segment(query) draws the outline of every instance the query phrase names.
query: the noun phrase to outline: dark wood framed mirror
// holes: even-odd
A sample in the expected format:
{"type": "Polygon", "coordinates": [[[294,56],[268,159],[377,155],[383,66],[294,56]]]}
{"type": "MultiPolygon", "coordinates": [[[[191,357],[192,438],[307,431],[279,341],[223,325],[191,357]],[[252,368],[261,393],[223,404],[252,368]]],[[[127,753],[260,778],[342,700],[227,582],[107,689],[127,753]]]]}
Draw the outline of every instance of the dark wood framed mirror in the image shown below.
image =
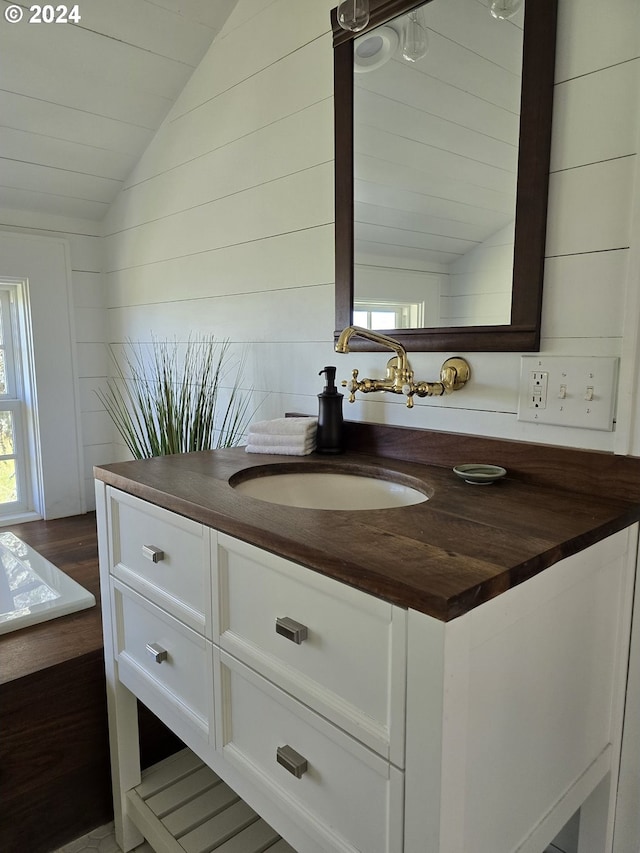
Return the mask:
{"type": "MultiPolygon", "coordinates": [[[[510,313],[507,305],[505,321],[488,325],[430,325],[428,316],[423,327],[385,328],[384,333],[398,339],[409,351],[538,351],[540,336],[554,77],[557,0],[526,0],[521,40],[522,60],[518,131],[517,170],[514,174],[515,194],[514,206],[515,220],[513,247],[510,313]]],[[[366,29],[355,34],[339,28],[336,9],[331,11],[334,51],[335,170],[335,283],[336,339],[342,329],[354,322],[355,215],[354,190],[354,40],[382,25],[392,24],[418,7],[428,10],[431,1],[417,3],[413,0],[370,0],[370,20],[366,29]]],[[[378,349],[376,345],[363,339],[353,338],[353,349],[378,349]]],[[[481,5],[489,19],[489,3],[473,0],[477,7],[481,5]]],[[[452,6],[445,11],[450,15],[461,2],[452,0],[452,6]]],[[[505,21],[493,21],[498,26],[510,25],[505,21]]],[[[434,4],[446,4],[448,0],[433,0],[434,4]]]]}

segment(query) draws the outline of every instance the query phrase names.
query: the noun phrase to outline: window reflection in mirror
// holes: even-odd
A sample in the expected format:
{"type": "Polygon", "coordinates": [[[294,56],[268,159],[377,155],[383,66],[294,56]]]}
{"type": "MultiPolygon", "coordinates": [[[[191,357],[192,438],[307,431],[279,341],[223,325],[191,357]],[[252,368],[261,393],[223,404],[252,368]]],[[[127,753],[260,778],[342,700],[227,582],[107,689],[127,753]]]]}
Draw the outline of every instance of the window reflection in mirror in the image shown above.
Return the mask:
{"type": "Polygon", "coordinates": [[[400,329],[510,324],[511,312],[524,10],[508,20],[495,20],[482,0],[433,0],[417,10],[401,15],[355,39],[353,47],[354,93],[354,323],[376,329],[400,329]]]}

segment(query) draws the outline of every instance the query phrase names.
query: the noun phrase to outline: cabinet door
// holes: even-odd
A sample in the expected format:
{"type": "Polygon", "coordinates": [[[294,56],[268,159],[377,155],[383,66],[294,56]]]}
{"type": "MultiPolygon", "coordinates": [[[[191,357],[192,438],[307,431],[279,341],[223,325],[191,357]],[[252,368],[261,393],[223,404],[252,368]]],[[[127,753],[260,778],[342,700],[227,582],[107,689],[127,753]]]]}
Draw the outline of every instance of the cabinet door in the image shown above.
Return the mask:
{"type": "Polygon", "coordinates": [[[211,595],[209,561],[209,532],[203,525],[109,487],[108,511],[110,518],[110,572],[195,630],[211,638],[211,595]]]}
{"type": "Polygon", "coordinates": [[[226,650],[400,767],[404,759],[405,631],[406,611],[294,563],[219,533],[217,555],[218,623],[215,641],[226,650]]]}
{"type": "Polygon", "coordinates": [[[330,853],[397,853],[402,849],[403,773],[229,655],[214,650],[218,727],[216,743],[225,760],[258,786],[317,842],[318,848],[330,853]]]}
{"type": "Polygon", "coordinates": [[[164,708],[178,714],[192,729],[208,741],[212,732],[213,705],[211,661],[211,643],[115,579],[113,589],[116,653],[120,681],[164,720],[164,708]]]}

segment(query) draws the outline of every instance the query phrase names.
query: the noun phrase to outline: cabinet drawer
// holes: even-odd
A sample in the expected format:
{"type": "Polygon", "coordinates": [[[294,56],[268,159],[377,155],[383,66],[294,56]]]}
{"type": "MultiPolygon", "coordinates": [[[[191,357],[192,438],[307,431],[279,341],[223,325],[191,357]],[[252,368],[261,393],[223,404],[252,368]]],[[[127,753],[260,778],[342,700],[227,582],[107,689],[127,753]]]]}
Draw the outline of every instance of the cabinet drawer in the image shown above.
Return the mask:
{"type": "Polygon", "coordinates": [[[220,533],[218,539],[217,581],[219,590],[219,645],[223,648],[399,766],[403,767],[405,647],[405,611],[303,567],[220,533]],[[304,629],[296,636],[296,625],[304,629]]]}
{"type": "Polygon", "coordinates": [[[111,519],[111,570],[112,574],[155,602],[194,629],[211,638],[211,592],[209,562],[209,531],[200,524],[111,488],[109,492],[109,511],[111,519]]]}
{"type": "Polygon", "coordinates": [[[402,849],[402,817],[403,773],[229,655],[215,649],[216,717],[220,722],[216,735],[216,742],[225,759],[281,806],[316,842],[321,850],[336,852],[396,853],[402,849]]]}
{"type": "Polygon", "coordinates": [[[118,664],[120,681],[158,713],[156,703],[178,710],[199,733],[209,738],[213,713],[211,643],[118,581],[113,579],[115,653],[118,664]]]}

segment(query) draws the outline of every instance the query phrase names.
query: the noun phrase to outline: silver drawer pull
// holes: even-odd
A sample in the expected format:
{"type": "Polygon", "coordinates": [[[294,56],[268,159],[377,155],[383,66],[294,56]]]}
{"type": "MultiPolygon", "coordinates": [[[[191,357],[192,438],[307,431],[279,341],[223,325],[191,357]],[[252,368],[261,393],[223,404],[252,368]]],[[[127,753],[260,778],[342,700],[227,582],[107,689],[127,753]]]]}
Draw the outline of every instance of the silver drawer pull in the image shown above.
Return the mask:
{"type": "Polygon", "coordinates": [[[161,663],[167,660],[168,656],[168,652],[156,643],[147,643],[146,646],[146,652],[154,658],[157,663],[161,663]]]}
{"type": "Polygon", "coordinates": [[[142,545],[142,553],[144,557],[152,561],[153,563],[157,563],[164,560],[165,554],[163,550],[159,548],[155,547],[151,545],[142,545]]]}
{"type": "Polygon", "coordinates": [[[308,768],[308,763],[306,759],[288,745],[277,748],[277,762],[293,775],[297,778],[301,778],[308,768]]]}
{"type": "Polygon", "coordinates": [[[306,626],[288,617],[278,617],[276,620],[276,632],[295,643],[300,645],[308,636],[308,630],[306,626]]]}

